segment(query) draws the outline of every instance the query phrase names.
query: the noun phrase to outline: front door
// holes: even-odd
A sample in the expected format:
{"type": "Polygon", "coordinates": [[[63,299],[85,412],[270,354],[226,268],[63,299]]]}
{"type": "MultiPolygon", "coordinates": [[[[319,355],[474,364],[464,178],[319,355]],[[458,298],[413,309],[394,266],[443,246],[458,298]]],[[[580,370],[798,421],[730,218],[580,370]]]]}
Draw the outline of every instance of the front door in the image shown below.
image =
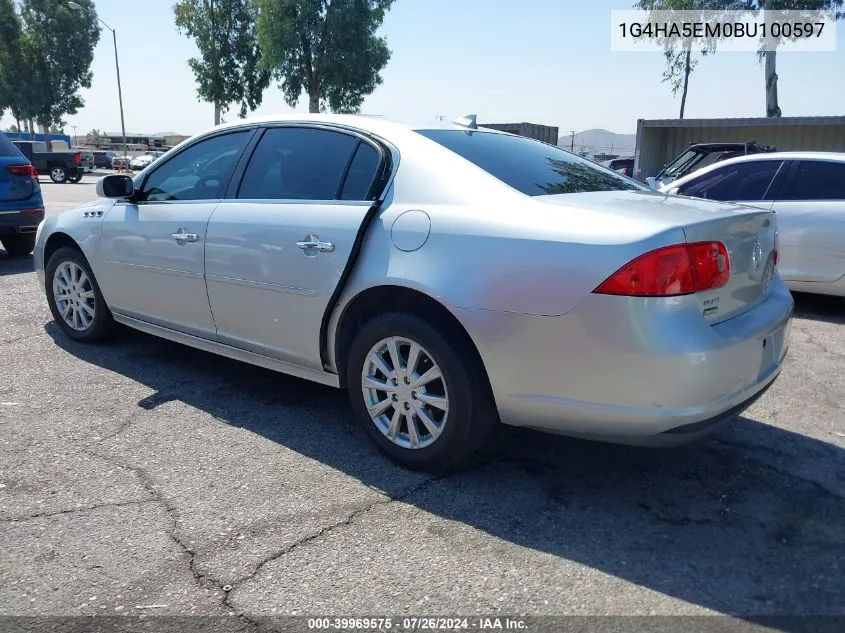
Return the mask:
{"type": "Polygon", "coordinates": [[[206,240],[206,268],[208,295],[220,341],[307,368],[321,370],[319,339],[322,318],[350,255],[359,232],[373,204],[375,182],[382,165],[382,150],[372,143],[344,131],[296,126],[268,128],[255,148],[235,198],[222,201],[211,217],[206,240]]]}
{"type": "Polygon", "coordinates": [[[216,335],[207,295],[204,273],[204,251],[208,221],[223,195],[235,164],[254,129],[246,129],[203,138],[155,167],[140,185],[140,189],[131,200],[118,202],[106,213],[102,224],[100,284],[110,306],[115,312],[190,334],[214,339],[216,335]]]}

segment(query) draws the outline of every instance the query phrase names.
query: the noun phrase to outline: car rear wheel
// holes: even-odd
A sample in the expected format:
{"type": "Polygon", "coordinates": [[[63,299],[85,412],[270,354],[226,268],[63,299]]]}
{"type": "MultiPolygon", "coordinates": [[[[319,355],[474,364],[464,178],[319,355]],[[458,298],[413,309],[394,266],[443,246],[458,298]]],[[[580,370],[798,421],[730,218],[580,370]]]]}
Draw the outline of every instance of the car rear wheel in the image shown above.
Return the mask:
{"type": "Polygon", "coordinates": [[[459,466],[483,443],[496,423],[496,417],[484,374],[470,350],[455,337],[447,335],[420,318],[406,313],[389,313],[374,318],[361,329],[353,341],[348,359],[347,378],[349,394],[358,419],[371,439],[394,461],[407,468],[438,472],[459,466]]]}
{"type": "Polygon", "coordinates": [[[66,170],[60,166],[54,166],[50,168],[49,177],[54,183],[61,184],[65,183],[67,181],[68,177],[66,170]]]}
{"type": "Polygon", "coordinates": [[[19,257],[28,255],[33,251],[35,244],[35,233],[27,234],[7,236],[0,238],[0,242],[10,256],[19,257]]]}
{"type": "Polygon", "coordinates": [[[87,261],[84,256],[78,249],[70,247],[61,247],[50,257],[46,270],[46,291],[49,307],[56,322],[69,337],[78,341],[95,342],[105,339],[110,332],[113,325],[113,318],[87,261]]]}

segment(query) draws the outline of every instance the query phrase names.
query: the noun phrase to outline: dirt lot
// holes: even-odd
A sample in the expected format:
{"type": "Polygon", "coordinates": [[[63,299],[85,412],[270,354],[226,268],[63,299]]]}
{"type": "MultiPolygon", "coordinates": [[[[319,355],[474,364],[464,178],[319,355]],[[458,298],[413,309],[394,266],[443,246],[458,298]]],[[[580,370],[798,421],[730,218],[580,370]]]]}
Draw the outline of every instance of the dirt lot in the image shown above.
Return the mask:
{"type": "MultiPolygon", "coordinates": [[[[552,615],[845,614],[845,301],[800,296],[787,365],[775,386],[741,418],[700,443],[679,449],[655,450],[607,446],[519,431],[503,431],[496,446],[463,472],[435,480],[401,470],[380,456],[353,423],[345,394],[129,331],[107,346],[86,346],[69,341],[52,322],[29,259],[12,260],[0,249],[0,460],[0,615],[210,615],[248,630],[261,617],[286,614],[334,615],[509,614],[552,615]]],[[[94,195],[90,177],[78,185],[43,184],[49,212],[71,207],[94,195]]]]}

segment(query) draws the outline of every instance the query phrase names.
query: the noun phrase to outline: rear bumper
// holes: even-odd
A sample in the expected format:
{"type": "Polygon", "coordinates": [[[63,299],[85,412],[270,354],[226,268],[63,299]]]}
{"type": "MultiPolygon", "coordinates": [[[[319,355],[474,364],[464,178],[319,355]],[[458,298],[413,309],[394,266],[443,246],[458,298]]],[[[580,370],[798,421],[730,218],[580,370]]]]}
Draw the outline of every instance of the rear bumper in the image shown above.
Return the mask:
{"type": "Polygon", "coordinates": [[[43,203],[39,201],[31,204],[26,203],[25,208],[41,208],[41,213],[22,213],[18,210],[5,210],[0,207],[0,236],[18,235],[20,234],[35,233],[40,223],[44,218],[43,203]]]}
{"type": "Polygon", "coordinates": [[[581,437],[633,444],[673,444],[694,439],[745,409],[776,380],[787,352],[793,305],[792,297],[777,277],[768,297],[750,311],[713,326],[704,321],[696,307],[682,299],[650,299],[589,295],[572,311],[559,318],[459,310],[458,315],[477,344],[485,364],[503,423],[581,437]]]}

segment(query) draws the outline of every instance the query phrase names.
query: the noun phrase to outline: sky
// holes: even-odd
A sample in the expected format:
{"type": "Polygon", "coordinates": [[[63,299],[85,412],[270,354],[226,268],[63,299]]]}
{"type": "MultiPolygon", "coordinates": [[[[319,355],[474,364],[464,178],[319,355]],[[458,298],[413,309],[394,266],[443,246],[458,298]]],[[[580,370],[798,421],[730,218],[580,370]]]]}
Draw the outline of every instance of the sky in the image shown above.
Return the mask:
{"type": "MultiPolygon", "coordinates": [[[[680,100],[661,79],[665,59],[660,52],[611,52],[610,47],[611,9],[630,9],[634,1],[588,0],[396,0],[381,29],[393,54],[382,75],[383,83],[365,101],[361,112],[420,122],[475,112],[480,122],[529,122],[559,126],[561,137],[573,131],[601,128],[624,134],[635,133],[637,118],[677,118],[680,100]]],[[[175,132],[192,135],[213,125],[213,105],[199,102],[187,60],[197,52],[192,40],[176,31],[172,17],[172,0],[94,0],[100,18],[116,30],[127,133],[175,132]]],[[[764,71],[753,52],[722,52],[702,59],[691,77],[686,113],[688,118],[765,116],[764,71]]],[[[838,23],[836,52],[795,52],[778,54],[779,98],[783,116],[845,115],[845,22],[838,23]]],[[[120,124],[112,34],[104,28],[94,56],[92,87],[81,92],[86,105],[75,114],[65,116],[67,133],[83,135],[92,129],[118,131],[120,124]]],[[[307,110],[307,95],[290,109],[274,82],[266,92],[257,115],[307,110]]],[[[2,121],[2,128],[14,123],[8,115],[2,121]]],[[[224,116],[228,121],[237,117],[235,109],[224,116]]]]}

